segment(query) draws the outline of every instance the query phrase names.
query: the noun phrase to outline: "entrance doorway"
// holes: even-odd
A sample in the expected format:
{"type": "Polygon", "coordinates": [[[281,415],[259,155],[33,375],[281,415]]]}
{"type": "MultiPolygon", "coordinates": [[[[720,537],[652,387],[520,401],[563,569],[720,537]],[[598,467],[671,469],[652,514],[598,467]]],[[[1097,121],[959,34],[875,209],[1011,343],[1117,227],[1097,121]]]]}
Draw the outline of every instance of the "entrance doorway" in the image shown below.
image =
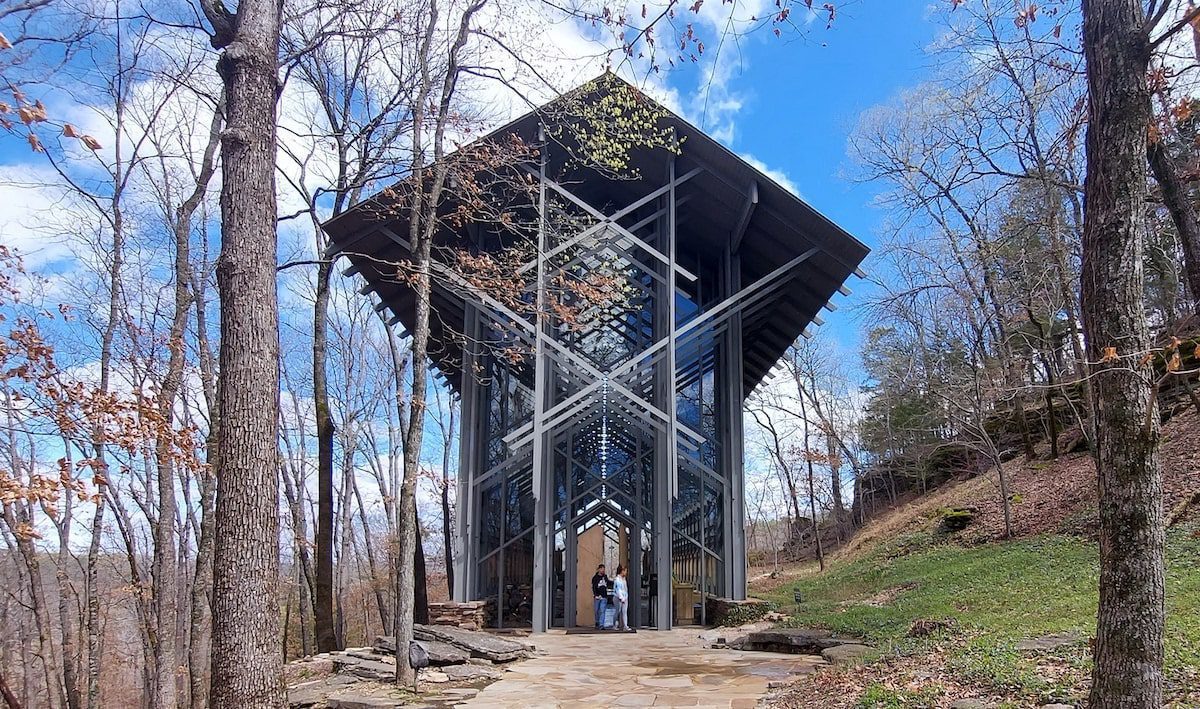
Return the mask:
{"type": "Polygon", "coordinates": [[[591,588],[591,580],[599,564],[604,564],[610,580],[615,579],[618,566],[625,566],[628,570],[627,580],[630,599],[628,621],[632,628],[655,627],[653,599],[656,595],[652,571],[652,554],[649,529],[640,530],[625,514],[610,504],[601,503],[578,518],[567,534],[560,533],[556,541],[564,547],[559,554],[562,583],[556,590],[561,594],[563,627],[591,627],[595,625],[594,600],[591,588]]]}

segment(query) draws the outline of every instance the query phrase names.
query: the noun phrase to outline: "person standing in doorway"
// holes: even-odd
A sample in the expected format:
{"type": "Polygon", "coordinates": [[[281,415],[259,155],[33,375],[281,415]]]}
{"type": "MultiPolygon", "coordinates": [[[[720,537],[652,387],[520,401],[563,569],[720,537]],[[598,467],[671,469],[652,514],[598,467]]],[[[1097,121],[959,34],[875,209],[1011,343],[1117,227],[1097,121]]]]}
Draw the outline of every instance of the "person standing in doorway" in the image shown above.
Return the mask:
{"type": "Polygon", "coordinates": [[[591,580],[592,590],[594,598],[594,608],[595,628],[600,629],[603,627],[610,582],[606,574],[606,568],[604,564],[600,564],[591,580]]]}
{"type": "Polygon", "coordinates": [[[619,630],[626,632],[630,631],[628,620],[628,613],[629,597],[627,577],[628,570],[622,565],[618,565],[614,582],[614,588],[613,593],[616,606],[616,625],[619,630]]]}

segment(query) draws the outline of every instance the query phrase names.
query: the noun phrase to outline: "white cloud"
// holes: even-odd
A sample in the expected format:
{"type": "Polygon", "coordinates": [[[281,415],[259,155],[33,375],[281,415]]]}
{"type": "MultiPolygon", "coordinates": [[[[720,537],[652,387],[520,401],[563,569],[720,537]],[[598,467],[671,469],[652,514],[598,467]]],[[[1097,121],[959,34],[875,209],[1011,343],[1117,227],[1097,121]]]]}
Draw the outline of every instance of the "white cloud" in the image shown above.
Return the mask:
{"type": "Polygon", "coordinates": [[[78,219],[73,219],[69,211],[62,208],[70,202],[57,174],[48,166],[21,162],[0,165],[0,241],[20,254],[27,268],[39,270],[62,262],[72,257],[72,249],[66,236],[79,228],[78,219]]]}
{"type": "Polygon", "coordinates": [[[748,153],[743,153],[739,156],[756,169],[796,196],[804,198],[798,187],[784,171],[769,167],[765,162],[748,153]]]}

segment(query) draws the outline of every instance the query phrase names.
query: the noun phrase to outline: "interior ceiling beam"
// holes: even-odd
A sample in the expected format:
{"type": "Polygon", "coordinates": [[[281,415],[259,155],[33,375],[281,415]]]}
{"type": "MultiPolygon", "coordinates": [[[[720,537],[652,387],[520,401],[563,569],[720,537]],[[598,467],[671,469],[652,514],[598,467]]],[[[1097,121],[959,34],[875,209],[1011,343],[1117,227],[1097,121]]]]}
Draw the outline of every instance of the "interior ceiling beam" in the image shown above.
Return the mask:
{"type": "MultiPolygon", "coordinates": [[[[611,217],[598,210],[553,180],[544,179],[546,186],[575,203],[598,219],[602,220],[605,226],[613,229],[661,262],[673,268],[676,273],[691,281],[696,281],[698,277],[677,264],[672,263],[671,259],[633,233],[613,221],[611,217]]],[[[670,190],[674,184],[674,180],[659,190],[670,190]]],[[[596,228],[602,225],[597,225],[591,228],[596,228]]],[[[698,172],[699,168],[691,172],[698,172]]]]}
{"type": "MultiPolygon", "coordinates": [[[[581,241],[611,225],[621,232],[629,234],[652,221],[657,214],[642,220],[629,229],[622,228],[615,222],[626,216],[703,172],[703,168],[698,167],[671,181],[614,213],[610,215],[605,214],[554,181],[545,178],[546,184],[558,193],[589,213],[598,221],[575,237],[572,241],[581,241]]],[[[522,273],[536,267],[536,259],[519,267],[518,272],[522,273]]],[[[570,241],[546,253],[545,258],[550,258],[563,248],[569,247],[570,241]]],[[[539,173],[528,166],[523,166],[525,170],[539,179],[543,179],[539,173]]],[[[691,276],[691,280],[695,280],[695,276],[691,276]]]]}

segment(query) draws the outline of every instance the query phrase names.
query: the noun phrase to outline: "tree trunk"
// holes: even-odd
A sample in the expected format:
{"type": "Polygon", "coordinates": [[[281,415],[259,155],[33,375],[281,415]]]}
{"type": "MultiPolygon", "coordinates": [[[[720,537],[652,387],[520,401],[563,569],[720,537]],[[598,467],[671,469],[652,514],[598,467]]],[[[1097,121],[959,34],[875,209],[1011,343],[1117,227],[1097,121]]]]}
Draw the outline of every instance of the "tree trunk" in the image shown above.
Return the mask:
{"type": "Polygon", "coordinates": [[[280,6],[269,0],[242,0],[232,16],[220,2],[202,2],[214,31],[213,45],[225,49],[217,63],[226,96],[226,128],[222,136],[222,246],[217,268],[221,321],[217,403],[222,418],[217,441],[219,464],[213,564],[212,706],[220,709],[238,707],[286,707],[286,697],[281,680],[280,623],[277,589],[279,568],[278,493],[279,340],[276,277],[276,196],[275,181],[277,58],[280,30],[280,6]]]}
{"type": "Polygon", "coordinates": [[[448,594],[453,595],[454,578],[453,535],[452,530],[451,509],[449,486],[449,481],[444,474],[441,493],[442,525],[445,570],[448,594]]]}
{"type": "Polygon", "coordinates": [[[815,495],[813,452],[810,445],[810,426],[803,392],[801,392],[800,401],[801,412],[804,428],[804,452],[807,462],[807,478],[811,517],[817,558],[820,570],[825,571],[824,553],[820,534],[820,527],[817,513],[815,495]]]}
{"type": "Polygon", "coordinates": [[[315,545],[314,624],[317,652],[329,652],[339,649],[334,627],[334,587],[333,576],[334,514],[333,467],[334,427],[330,410],[326,372],[327,350],[327,314],[330,296],[330,282],[331,262],[322,261],[317,268],[317,287],[313,318],[313,390],[318,450],[317,483],[317,517],[315,545]]]}
{"type": "MultiPolygon", "coordinates": [[[[188,661],[191,709],[203,709],[208,706],[209,684],[208,666],[211,649],[211,592],[213,573],[212,566],[214,529],[215,479],[211,474],[201,480],[200,489],[201,518],[190,602],[189,621],[192,635],[188,661]],[[208,630],[208,634],[202,634],[202,630],[208,630]]],[[[210,456],[210,466],[216,466],[216,459],[210,456]]],[[[213,451],[211,442],[208,450],[213,451]]]]}
{"type": "Polygon", "coordinates": [[[414,589],[413,622],[420,624],[428,624],[429,620],[428,597],[428,583],[426,561],[423,545],[423,535],[420,524],[419,513],[414,509],[415,516],[413,521],[415,533],[414,564],[414,589]]]}
{"type": "Polygon", "coordinates": [[[376,561],[376,553],[374,547],[373,534],[362,495],[357,484],[357,478],[352,478],[350,482],[358,509],[360,520],[363,530],[364,548],[372,587],[381,623],[380,627],[383,633],[389,632],[391,626],[390,613],[386,600],[387,578],[381,578],[376,561]]]}
{"type": "Polygon", "coordinates": [[[211,620],[213,573],[213,555],[215,531],[215,500],[220,463],[217,445],[220,425],[220,415],[216,396],[215,377],[212,354],[207,332],[206,307],[206,294],[203,281],[196,278],[193,271],[193,297],[196,314],[196,327],[202,387],[210,407],[210,425],[205,444],[210,474],[201,476],[199,486],[200,508],[200,520],[190,601],[189,622],[192,636],[188,659],[191,709],[206,709],[209,705],[209,671],[212,645],[211,620]]]}
{"type": "MultiPolygon", "coordinates": [[[[52,635],[52,627],[39,564],[37,550],[31,540],[16,536],[16,545],[25,565],[30,607],[35,623],[38,640],[39,661],[42,669],[44,680],[46,706],[52,708],[66,706],[65,692],[58,667],[58,657],[52,635]]],[[[28,523],[29,517],[27,513],[18,517],[10,512],[6,520],[10,530],[17,530],[17,520],[28,523]]],[[[27,665],[24,671],[28,675],[33,673],[32,665],[27,665]]]]}
{"type": "Polygon", "coordinates": [[[0,668],[0,699],[4,700],[9,709],[22,709],[22,704],[17,698],[8,686],[4,679],[2,668],[0,668]]]}
{"type": "MultiPolygon", "coordinates": [[[[86,696],[89,709],[99,708],[100,690],[99,683],[101,654],[100,647],[101,641],[99,572],[98,568],[101,538],[103,533],[105,503],[101,501],[95,505],[95,510],[90,529],[90,539],[85,569],[86,616],[88,659],[86,696]]],[[[98,470],[106,471],[103,457],[96,457],[99,462],[98,470]]],[[[104,490],[102,485],[97,485],[96,494],[103,496],[104,490]]],[[[103,444],[96,444],[97,452],[103,453],[103,444]]]]}
{"type": "Polygon", "coordinates": [[[70,709],[82,709],[78,676],[78,651],[75,641],[72,625],[72,598],[74,594],[68,571],[68,565],[72,562],[71,545],[71,529],[73,525],[73,498],[66,494],[63,499],[65,509],[57,522],[59,547],[55,567],[55,574],[57,583],[59,634],[62,657],[63,684],[65,689],[66,706],[70,709]]]}
{"type": "Polygon", "coordinates": [[[1163,680],[1164,576],[1164,536],[1161,479],[1157,457],[1158,417],[1148,381],[1154,376],[1148,363],[1141,362],[1150,345],[1144,310],[1143,255],[1143,224],[1146,195],[1145,165],[1150,106],[1146,75],[1151,54],[1141,0],[1084,0],[1083,38],[1089,89],[1082,287],[1084,329],[1093,378],[1100,517],[1100,592],[1090,703],[1091,707],[1161,707],[1163,680]]]}
{"type": "Polygon", "coordinates": [[[1184,270],[1189,290],[1192,296],[1192,313],[1200,312],[1200,222],[1186,186],[1179,175],[1177,167],[1161,139],[1149,145],[1148,155],[1150,164],[1161,191],[1163,201],[1177,230],[1184,254],[1184,270]]]}
{"type": "MultiPolygon", "coordinates": [[[[307,518],[304,511],[304,479],[303,462],[293,466],[283,465],[281,473],[284,492],[291,522],[293,547],[298,573],[296,578],[299,585],[299,608],[301,648],[304,655],[308,655],[310,650],[310,633],[306,625],[310,616],[307,611],[314,587],[312,563],[309,554],[307,531],[307,518]],[[296,468],[294,474],[288,467],[296,468]]],[[[284,453],[292,458],[297,455],[289,449],[284,453]]],[[[295,413],[299,421],[300,408],[297,404],[295,413]]]]}
{"type": "MultiPolygon", "coordinates": [[[[424,238],[422,233],[423,219],[416,217],[433,218],[426,211],[425,201],[430,197],[419,191],[413,199],[410,222],[410,243],[415,247],[415,321],[412,333],[411,357],[412,375],[407,424],[404,432],[403,473],[398,506],[398,544],[396,604],[394,619],[398,657],[407,657],[408,647],[413,638],[413,625],[415,614],[415,563],[417,540],[415,495],[424,429],[428,367],[428,349],[431,290],[431,238],[424,238]]],[[[414,684],[416,677],[415,670],[406,662],[396,662],[396,681],[401,684],[414,684]]],[[[421,154],[420,129],[414,132],[414,153],[421,154]]],[[[417,170],[416,184],[423,184],[422,170],[417,170]]],[[[403,401],[396,404],[403,408],[403,401]]],[[[432,202],[436,206],[436,194],[432,202]]]]}
{"type": "Polygon", "coordinates": [[[347,613],[346,608],[349,599],[349,576],[352,566],[350,558],[353,538],[352,509],[349,505],[351,490],[351,483],[354,478],[353,461],[353,443],[349,440],[347,431],[343,430],[343,453],[342,457],[339,498],[342,502],[340,510],[340,526],[343,532],[338,541],[338,550],[336,556],[334,586],[334,629],[337,645],[346,647],[348,643],[347,613]]]}
{"type": "Polygon", "coordinates": [[[170,351],[167,368],[160,389],[158,406],[164,429],[156,434],[157,519],[153,527],[152,575],[153,600],[155,684],[151,705],[159,709],[173,709],[177,704],[178,647],[176,643],[179,580],[176,573],[178,560],[175,542],[175,520],[176,510],[174,453],[169,430],[174,424],[174,411],[183,376],[185,363],[184,338],[191,307],[189,260],[190,216],[175,224],[174,312],[168,340],[170,351]]]}

